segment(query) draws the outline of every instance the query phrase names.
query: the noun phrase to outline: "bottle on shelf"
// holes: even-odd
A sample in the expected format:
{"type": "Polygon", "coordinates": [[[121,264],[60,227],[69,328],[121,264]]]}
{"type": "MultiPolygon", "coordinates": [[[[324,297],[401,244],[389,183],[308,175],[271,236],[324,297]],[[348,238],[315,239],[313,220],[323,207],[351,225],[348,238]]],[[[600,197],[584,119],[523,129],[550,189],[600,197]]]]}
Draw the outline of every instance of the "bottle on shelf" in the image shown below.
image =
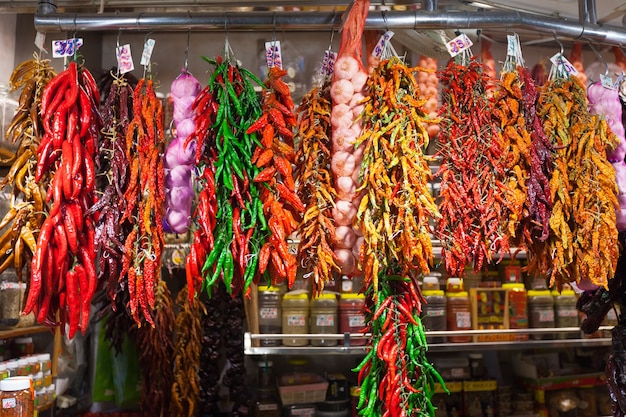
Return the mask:
{"type": "MultiPolygon", "coordinates": [[[[427,276],[423,278],[422,289],[422,294],[426,302],[423,306],[421,321],[426,331],[443,331],[447,330],[447,318],[446,309],[447,301],[444,291],[440,289],[439,278],[436,276],[427,276]]],[[[427,343],[445,343],[446,337],[439,337],[427,336],[427,343]]]]}
{"type": "MultiPolygon", "coordinates": [[[[529,325],[528,314],[527,292],[523,283],[519,282],[506,282],[502,284],[502,288],[507,290],[507,294],[509,310],[509,329],[527,329],[529,325]]],[[[529,339],[528,334],[515,334],[515,340],[520,341],[524,341],[529,339]]]]}
{"type": "MultiPolygon", "coordinates": [[[[310,306],[310,334],[338,334],[338,307],[337,296],[333,293],[323,293],[311,301],[310,306]]],[[[312,338],[310,343],[314,346],[335,346],[339,343],[337,339],[324,339],[312,338]]]]}
{"type": "MultiPolygon", "coordinates": [[[[340,295],[339,308],[339,333],[360,333],[365,326],[365,317],[363,309],[365,305],[365,294],[349,293],[343,293],[340,295]]],[[[350,338],[350,346],[362,346],[366,344],[366,338],[350,338]]]]}
{"type": "MultiPolygon", "coordinates": [[[[554,300],[549,290],[545,289],[546,290],[528,290],[528,304],[529,326],[531,328],[555,328],[554,300]]],[[[532,337],[535,340],[551,339],[551,335],[547,334],[533,334],[532,337]]]]}
{"type": "MultiPolygon", "coordinates": [[[[447,279],[446,294],[446,302],[447,330],[456,331],[472,329],[471,316],[471,309],[470,300],[468,292],[463,290],[463,279],[451,277],[447,279]]],[[[472,336],[447,336],[448,341],[454,343],[466,343],[471,342],[472,336]]]]}
{"type": "MultiPolygon", "coordinates": [[[[552,291],[552,295],[554,298],[555,322],[555,327],[559,328],[568,327],[579,327],[579,318],[578,311],[576,307],[577,301],[576,295],[569,285],[565,285],[560,293],[556,290],[552,291]]],[[[574,333],[562,333],[558,334],[558,339],[573,338],[577,338],[581,335],[574,333]]]]}
{"type": "MultiPolygon", "coordinates": [[[[258,286],[258,314],[259,332],[262,334],[280,334],[282,330],[281,293],[279,287],[269,286],[258,286]]],[[[281,346],[281,339],[260,339],[260,345],[265,347],[270,346],[281,346]]]]}
{"type": "MultiPolygon", "coordinates": [[[[282,302],[282,328],[283,334],[309,334],[309,303],[308,294],[304,292],[291,292],[284,294],[282,302]]],[[[305,338],[283,338],[282,344],[286,346],[305,346],[309,344],[309,340],[305,338]]]]}

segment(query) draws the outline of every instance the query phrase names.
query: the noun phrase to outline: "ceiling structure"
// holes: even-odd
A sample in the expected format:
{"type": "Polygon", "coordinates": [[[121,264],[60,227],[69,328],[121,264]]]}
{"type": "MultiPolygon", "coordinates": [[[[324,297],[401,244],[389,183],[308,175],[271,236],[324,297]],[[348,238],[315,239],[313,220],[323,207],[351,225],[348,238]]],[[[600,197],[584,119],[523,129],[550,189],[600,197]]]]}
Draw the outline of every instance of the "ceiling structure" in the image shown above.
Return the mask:
{"type": "MultiPolygon", "coordinates": [[[[248,30],[265,31],[280,28],[284,30],[319,30],[341,26],[341,13],[351,4],[350,0],[108,0],[0,0],[0,13],[35,12],[35,27],[40,31],[129,30],[180,30],[222,31],[228,26],[229,30],[248,30]]],[[[471,31],[489,36],[504,43],[507,34],[513,31],[519,34],[523,43],[529,44],[553,41],[556,36],[563,42],[578,40],[607,45],[626,45],[626,3],[621,0],[457,0],[371,0],[372,7],[365,26],[371,29],[390,29],[407,34],[416,40],[415,32],[432,34],[434,30],[445,31],[447,36],[456,30],[471,31]]]]}

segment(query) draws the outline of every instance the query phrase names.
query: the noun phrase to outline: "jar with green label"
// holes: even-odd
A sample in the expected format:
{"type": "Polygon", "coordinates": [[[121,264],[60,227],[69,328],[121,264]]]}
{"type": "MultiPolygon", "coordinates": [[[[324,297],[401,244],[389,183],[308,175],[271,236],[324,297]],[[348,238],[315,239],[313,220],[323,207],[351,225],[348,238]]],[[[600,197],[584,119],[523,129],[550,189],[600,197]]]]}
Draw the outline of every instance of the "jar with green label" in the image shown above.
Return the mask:
{"type": "MultiPolygon", "coordinates": [[[[299,292],[286,293],[283,297],[281,305],[282,307],[282,333],[288,335],[293,334],[309,334],[309,301],[307,292],[299,292]]],[[[281,341],[286,346],[306,346],[309,342],[308,338],[285,338],[281,341]]]]}
{"type": "MultiPolygon", "coordinates": [[[[338,334],[338,307],[337,296],[333,293],[322,293],[317,298],[313,299],[311,303],[310,330],[311,334],[338,334]]],[[[337,339],[324,339],[312,338],[310,343],[314,346],[335,346],[339,343],[337,339]]]]}

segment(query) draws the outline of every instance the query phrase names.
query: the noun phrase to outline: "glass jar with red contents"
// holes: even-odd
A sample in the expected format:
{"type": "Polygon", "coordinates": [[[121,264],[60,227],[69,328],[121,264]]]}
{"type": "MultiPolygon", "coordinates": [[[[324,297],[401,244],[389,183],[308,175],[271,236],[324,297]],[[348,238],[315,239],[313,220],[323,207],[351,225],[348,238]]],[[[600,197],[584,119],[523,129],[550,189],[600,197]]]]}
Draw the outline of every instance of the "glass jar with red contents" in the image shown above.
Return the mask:
{"type": "MultiPolygon", "coordinates": [[[[349,293],[343,293],[340,295],[339,308],[339,316],[340,314],[339,329],[339,333],[361,333],[365,326],[365,316],[363,311],[365,304],[365,294],[349,293]]],[[[362,346],[366,344],[366,338],[351,338],[349,343],[353,346],[362,346]]]]}
{"type": "MultiPolygon", "coordinates": [[[[503,284],[502,283],[502,288],[507,290],[508,303],[509,307],[509,329],[528,329],[527,293],[523,283],[518,283],[508,282],[503,284]]],[[[515,340],[520,341],[528,340],[528,334],[515,334],[515,340]]]]}

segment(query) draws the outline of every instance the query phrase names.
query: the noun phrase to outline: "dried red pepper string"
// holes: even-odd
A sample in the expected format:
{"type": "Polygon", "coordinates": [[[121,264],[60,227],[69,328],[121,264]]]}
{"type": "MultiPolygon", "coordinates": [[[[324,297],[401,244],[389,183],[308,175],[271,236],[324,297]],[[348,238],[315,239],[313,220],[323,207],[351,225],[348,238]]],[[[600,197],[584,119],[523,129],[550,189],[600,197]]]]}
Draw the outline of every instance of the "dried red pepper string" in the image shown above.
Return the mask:
{"type": "Polygon", "coordinates": [[[134,224],[134,228],[125,241],[125,250],[122,266],[121,277],[127,276],[130,295],[129,307],[130,313],[137,325],[141,326],[144,320],[154,327],[153,313],[156,306],[155,299],[155,289],[160,281],[161,259],[164,243],[163,220],[165,208],[163,154],[166,142],[163,127],[163,110],[161,101],[156,97],[153,81],[149,79],[141,79],[133,91],[133,116],[126,134],[126,156],[131,168],[129,184],[124,193],[124,198],[127,204],[121,222],[128,220],[134,224]]]}
{"type": "Polygon", "coordinates": [[[92,75],[83,67],[79,67],[75,62],[70,62],[67,69],[56,76],[47,86],[42,97],[42,118],[44,122],[44,136],[37,151],[38,156],[36,177],[40,178],[49,173],[52,177],[46,199],[51,205],[49,216],[43,221],[32,263],[30,284],[24,312],[36,311],[39,323],[55,325],[58,311],[62,325],[69,324],[68,336],[72,338],[79,329],[84,335],[89,325],[91,301],[98,286],[95,262],[94,237],[94,225],[98,215],[88,211],[95,201],[95,153],[101,121],[99,114],[94,111],[100,100],[92,75]]]}
{"type": "Polygon", "coordinates": [[[496,255],[503,256],[509,249],[508,239],[502,228],[502,217],[506,212],[504,173],[504,165],[502,159],[502,145],[499,127],[491,118],[494,103],[485,95],[489,80],[481,65],[473,57],[467,66],[459,65],[452,60],[440,76],[443,87],[440,113],[442,130],[439,136],[441,164],[437,174],[441,181],[439,209],[442,216],[437,222],[436,232],[441,241],[443,258],[447,272],[452,276],[463,276],[466,265],[470,263],[476,271],[480,270],[496,255]]]}
{"type": "Polygon", "coordinates": [[[294,137],[293,133],[296,123],[294,106],[289,87],[282,79],[288,72],[275,66],[270,68],[263,93],[262,103],[263,113],[259,119],[248,128],[247,133],[261,132],[261,146],[257,147],[252,156],[252,163],[263,170],[252,180],[261,186],[260,198],[263,204],[263,211],[267,219],[270,235],[259,251],[263,254],[263,261],[259,265],[259,273],[264,274],[268,269],[273,285],[277,285],[286,279],[289,289],[294,284],[297,270],[296,256],[289,251],[288,239],[298,226],[298,220],[306,208],[296,193],[291,164],[295,162],[294,137]]]}

